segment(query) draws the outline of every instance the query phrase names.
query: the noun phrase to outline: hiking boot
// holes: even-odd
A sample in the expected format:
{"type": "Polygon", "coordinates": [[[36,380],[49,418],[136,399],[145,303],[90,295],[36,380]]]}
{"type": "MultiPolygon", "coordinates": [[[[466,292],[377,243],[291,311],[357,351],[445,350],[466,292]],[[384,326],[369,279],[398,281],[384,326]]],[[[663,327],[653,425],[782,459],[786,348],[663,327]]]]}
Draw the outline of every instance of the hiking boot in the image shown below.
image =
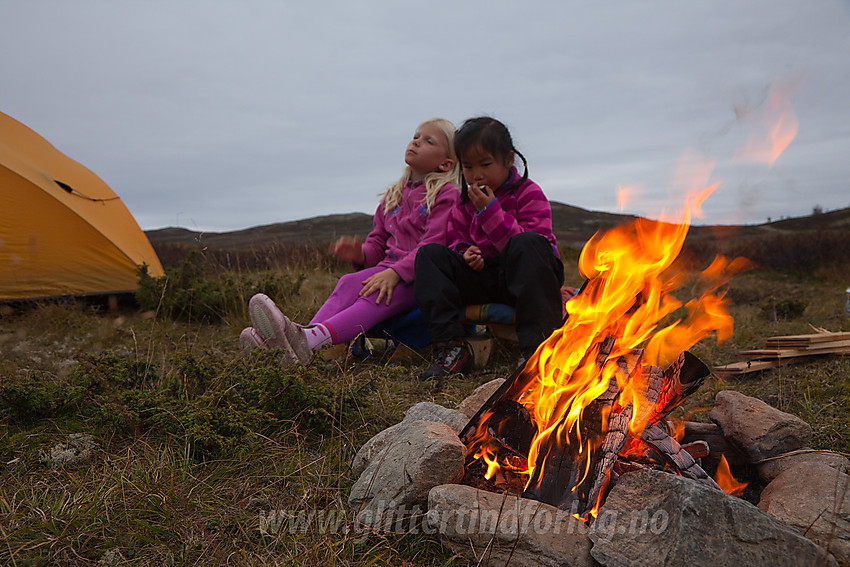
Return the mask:
{"type": "Polygon", "coordinates": [[[456,340],[435,344],[435,361],[420,377],[421,380],[428,380],[442,377],[453,374],[463,374],[472,371],[474,367],[474,362],[472,350],[469,344],[464,339],[456,339],[456,340]]]}

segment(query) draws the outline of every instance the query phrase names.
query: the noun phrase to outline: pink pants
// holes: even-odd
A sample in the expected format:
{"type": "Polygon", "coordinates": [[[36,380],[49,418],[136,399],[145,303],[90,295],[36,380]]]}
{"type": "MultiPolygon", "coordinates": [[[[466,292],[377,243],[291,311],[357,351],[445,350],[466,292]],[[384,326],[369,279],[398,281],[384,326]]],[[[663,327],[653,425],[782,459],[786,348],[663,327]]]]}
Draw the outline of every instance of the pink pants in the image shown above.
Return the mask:
{"type": "Polygon", "coordinates": [[[383,267],[372,267],[342,276],[331,294],[310,322],[310,324],[322,324],[330,331],[333,345],[347,342],[381,322],[393,316],[407,312],[415,308],[416,304],[412,282],[408,283],[401,282],[394,288],[390,305],[386,305],[386,296],[379,305],[375,303],[379,292],[363,298],[358,295],[363,286],[362,282],[372,275],[387,269],[383,267]]]}

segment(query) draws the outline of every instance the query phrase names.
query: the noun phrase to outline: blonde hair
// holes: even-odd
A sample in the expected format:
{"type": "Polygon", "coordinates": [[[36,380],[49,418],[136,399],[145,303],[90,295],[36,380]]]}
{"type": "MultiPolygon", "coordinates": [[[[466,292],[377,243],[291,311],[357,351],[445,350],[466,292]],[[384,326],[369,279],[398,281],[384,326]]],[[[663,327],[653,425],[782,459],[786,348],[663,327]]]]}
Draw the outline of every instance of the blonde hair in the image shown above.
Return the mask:
{"type": "MultiPolygon", "coordinates": [[[[429,124],[434,125],[444,134],[448,157],[453,160],[452,168],[446,172],[438,171],[428,173],[423,179],[425,187],[425,202],[428,212],[433,205],[439,191],[445,184],[451,183],[457,188],[460,177],[460,170],[459,161],[456,156],[454,146],[454,135],[456,128],[454,124],[448,120],[440,118],[433,118],[422,123],[417,129],[429,124]]],[[[409,165],[405,167],[402,177],[381,194],[385,214],[400,204],[404,187],[412,177],[412,169],[409,165]]]]}

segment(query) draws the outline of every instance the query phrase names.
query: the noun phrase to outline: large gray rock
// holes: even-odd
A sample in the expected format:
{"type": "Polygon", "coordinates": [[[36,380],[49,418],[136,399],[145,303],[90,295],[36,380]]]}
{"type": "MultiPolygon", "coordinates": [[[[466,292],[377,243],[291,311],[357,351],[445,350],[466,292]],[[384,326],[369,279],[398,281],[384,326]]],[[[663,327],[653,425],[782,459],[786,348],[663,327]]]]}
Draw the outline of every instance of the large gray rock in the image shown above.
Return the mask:
{"type": "Polygon", "coordinates": [[[403,421],[413,421],[417,420],[443,423],[449,426],[457,433],[461,431],[468,421],[468,417],[456,410],[449,409],[432,402],[420,402],[411,407],[405,412],[403,421]]]}
{"type": "Polygon", "coordinates": [[[428,421],[413,421],[378,454],[374,457],[352,487],[349,497],[349,505],[356,514],[358,522],[377,530],[392,531],[406,518],[424,514],[427,506],[428,491],[435,486],[459,481],[463,477],[466,448],[454,431],[445,424],[428,421]]]}
{"type": "Polygon", "coordinates": [[[785,471],[800,464],[807,463],[820,463],[845,473],[850,473],[850,460],[840,453],[816,450],[809,448],[805,448],[797,452],[793,452],[786,455],[766,460],[760,463],[757,467],[758,474],[761,479],[769,483],[785,471]]]}
{"type": "Polygon", "coordinates": [[[481,565],[508,565],[515,567],[591,566],[595,564],[589,553],[590,545],[585,524],[568,513],[538,501],[484,491],[462,485],[445,485],[432,488],[428,498],[428,512],[422,529],[430,534],[437,533],[442,541],[456,553],[475,561],[481,565]]]}
{"type": "Polygon", "coordinates": [[[479,386],[466,398],[458,405],[457,410],[463,414],[470,420],[497,389],[506,381],[502,378],[497,378],[479,386]]]}
{"type": "Polygon", "coordinates": [[[708,417],[720,427],[725,437],[743,451],[753,463],[801,448],[812,438],[812,427],[799,418],[775,408],[758,399],[733,391],[719,391],[715,398],[715,405],[708,417]]]}
{"type": "Polygon", "coordinates": [[[737,567],[745,565],[768,565],[772,567],[796,567],[800,565],[836,565],[835,559],[827,555],[826,551],[791,528],[745,501],[699,483],[673,474],[651,470],[644,470],[623,474],[609,493],[590,531],[590,539],[595,543],[590,554],[605,566],[709,565],[719,567],[737,567]]]}
{"type": "Polygon", "coordinates": [[[465,426],[468,419],[461,413],[430,402],[422,402],[412,406],[406,411],[403,421],[379,432],[363,445],[355,456],[352,462],[352,475],[356,478],[360,476],[374,457],[380,453],[385,447],[392,443],[409,428],[411,424],[417,421],[428,421],[444,423],[457,433],[465,426]]]}
{"type": "Polygon", "coordinates": [[[850,476],[831,467],[827,463],[803,462],[785,471],[775,478],[761,493],[758,508],[797,529],[804,535],[830,551],[841,563],[850,564],[850,476]]]}

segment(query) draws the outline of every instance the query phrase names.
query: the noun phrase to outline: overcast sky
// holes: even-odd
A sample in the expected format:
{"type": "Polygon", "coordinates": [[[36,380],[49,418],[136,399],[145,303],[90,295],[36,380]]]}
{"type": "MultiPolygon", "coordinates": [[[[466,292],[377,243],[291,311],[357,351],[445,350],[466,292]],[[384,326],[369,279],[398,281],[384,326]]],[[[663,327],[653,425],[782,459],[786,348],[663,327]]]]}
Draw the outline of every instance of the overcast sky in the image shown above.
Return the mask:
{"type": "Polygon", "coordinates": [[[123,200],[144,230],[176,225],[202,231],[225,231],[334,213],[374,212],[380,192],[402,174],[404,148],[418,123],[437,115],[456,122],[484,113],[505,121],[530,165],[530,174],[551,199],[589,209],[651,216],[680,207],[684,188],[671,181],[683,154],[717,162],[711,180],[721,184],[703,205],[705,217],[696,223],[752,223],[850,206],[850,0],[583,1],[513,2],[468,0],[415,2],[361,0],[356,2],[214,1],[1,0],[0,5],[0,110],[25,124],[104,179],[123,200]],[[796,137],[773,165],[734,158],[749,138],[768,136],[759,118],[773,116],[771,97],[780,93],[799,124],[796,137]],[[618,206],[617,186],[635,187],[623,209],[618,206]]]}

